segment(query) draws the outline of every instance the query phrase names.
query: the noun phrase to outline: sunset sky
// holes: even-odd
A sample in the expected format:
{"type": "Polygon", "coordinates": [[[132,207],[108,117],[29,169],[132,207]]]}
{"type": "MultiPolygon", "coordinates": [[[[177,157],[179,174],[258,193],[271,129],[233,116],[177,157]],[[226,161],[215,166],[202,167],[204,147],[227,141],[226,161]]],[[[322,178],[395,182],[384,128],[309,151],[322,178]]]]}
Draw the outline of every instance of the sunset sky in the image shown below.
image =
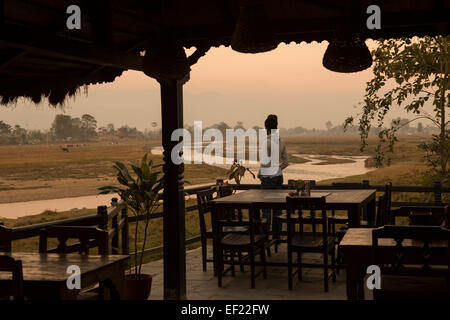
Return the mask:
{"type": "MultiPolygon", "coordinates": [[[[371,79],[372,71],[368,70],[359,73],[343,74],[329,71],[322,66],[322,58],[327,46],[328,42],[314,43],[308,44],[280,44],[278,48],[270,52],[253,55],[239,53],[224,47],[212,49],[192,67],[190,81],[184,86],[184,122],[191,125],[194,120],[203,120],[205,126],[224,121],[233,126],[238,121],[243,121],[245,126],[262,125],[268,113],[278,114],[280,127],[288,127],[302,126],[308,128],[325,128],[325,124],[329,119],[334,125],[341,124],[348,115],[354,115],[359,111],[354,106],[362,100],[366,82],[371,79]]],[[[130,71],[125,73],[113,83],[89,87],[88,97],[82,94],[66,103],[64,112],[74,117],[88,112],[97,119],[100,126],[112,123],[117,127],[125,124],[141,129],[150,128],[150,124],[154,121],[160,124],[160,102],[159,83],[139,72],[130,71]]],[[[56,114],[63,112],[59,109],[54,109],[43,103],[37,106],[21,101],[14,107],[0,107],[0,119],[10,124],[19,124],[27,129],[48,128],[56,114]]],[[[368,40],[369,49],[375,45],[368,40]]],[[[193,50],[187,50],[189,55],[193,50]]]]}

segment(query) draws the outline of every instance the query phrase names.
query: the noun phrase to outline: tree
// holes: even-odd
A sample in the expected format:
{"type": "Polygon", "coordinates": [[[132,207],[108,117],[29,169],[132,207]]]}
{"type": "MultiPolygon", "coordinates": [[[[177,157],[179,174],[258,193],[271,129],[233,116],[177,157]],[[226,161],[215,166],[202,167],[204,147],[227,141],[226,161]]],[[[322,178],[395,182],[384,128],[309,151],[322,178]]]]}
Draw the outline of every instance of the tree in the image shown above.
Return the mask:
{"type": "Polygon", "coordinates": [[[56,115],[54,120],[52,124],[51,130],[56,139],[66,139],[72,135],[72,119],[69,115],[59,114],[57,115],[56,115]]]}
{"type": "Polygon", "coordinates": [[[88,114],[84,114],[81,118],[81,122],[83,131],[83,136],[85,139],[92,138],[97,136],[96,127],[97,129],[97,123],[96,119],[92,116],[88,114]]]}
{"type": "Polygon", "coordinates": [[[8,124],[0,120],[0,136],[6,136],[10,135],[11,131],[11,126],[8,124]]]}
{"type": "Polygon", "coordinates": [[[417,126],[417,132],[421,133],[422,131],[423,133],[423,126],[422,122],[419,122],[417,126]]]}
{"type": "Polygon", "coordinates": [[[108,125],[107,123],[106,129],[109,135],[115,135],[115,129],[114,124],[110,123],[108,125]]]}
{"type": "Polygon", "coordinates": [[[226,135],[226,131],[227,129],[231,129],[231,127],[227,124],[225,122],[221,122],[217,124],[215,124],[211,127],[218,129],[222,133],[225,138],[226,135]]]}
{"type": "Polygon", "coordinates": [[[238,121],[234,127],[234,129],[241,129],[246,130],[244,126],[242,121],[238,121]]]}
{"type": "MultiPolygon", "coordinates": [[[[376,158],[378,166],[390,161],[389,152],[393,152],[395,143],[397,140],[396,133],[402,125],[398,120],[393,121],[390,127],[381,129],[387,115],[394,103],[416,116],[408,123],[421,119],[428,121],[439,130],[439,134],[432,134],[432,140],[419,145],[427,154],[426,158],[429,169],[428,174],[444,182],[449,182],[448,166],[450,145],[447,115],[450,98],[449,90],[450,80],[450,36],[445,37],[441,36],[432,37],[426,36],[412,39],[407,38],[383,40],[378,40],[378,47],[372,51],[374,62],[373,72],[375,77],[366,84],[366,91],[359,121],[359,130],[361,138],[361,150],[365,149],[369,132],[375,122],[380,130],[378,135],[379,142],[376,148],[376,158]],[[427,111],[428,107],[432,109],[431,113],[427,111]]],[[[348,117],[346,121],[346,126],[353,122],[353,117],[348,117]]]]}
{"type": "Polygon", "coordinates": [[[26,129],[22,128],[21,126],[16,124],[12,132],[15,145],[16,144],[23,144],[27,143],[27,133],[26,129]]]}
{"type": "Polygon", "coordinates": [[[332,129],[333,126],[331,121],[327,121],[325,125],[328,131],[332,129]]]}

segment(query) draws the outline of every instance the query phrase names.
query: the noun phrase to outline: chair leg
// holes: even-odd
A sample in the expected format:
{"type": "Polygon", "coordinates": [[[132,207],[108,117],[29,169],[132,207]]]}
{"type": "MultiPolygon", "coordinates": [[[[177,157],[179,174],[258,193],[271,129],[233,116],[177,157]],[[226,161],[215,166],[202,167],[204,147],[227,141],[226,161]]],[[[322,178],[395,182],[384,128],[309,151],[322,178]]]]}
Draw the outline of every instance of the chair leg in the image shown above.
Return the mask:
{"type": "Polygon", "coordinates": [[[288,247],[288,286],[289,290],[293,290],[293,286],[292,271],[293,268],[292,263],[292,252],[290,247],[288,247]]]}
{"type": "Polygon", "coordinates": [[[240,266],[240,270],[243,274],[245,272],[244,268],[244,264],[242,262],[242,252],[240,251],[238,251],[238,259],[240,266]]]}
{"type": "Polygon", "coordinates": [[[263,262],[263,278],[266,279],[267,279],[266,264],[266,258],[264,248],[264,244],[261,249],[261,253],[260,253],[262,264],[263,262]]]}
{"type": "Polygon", "coordinates": [[[203,237],[201,242],[202,248],[202,256],[203,272],[206,272],[207,270],[207,246],[206,239],[203,239],[203,237]]]}
{"type": "Polygon", "coordinates": [[[271,257],[271,250],[269,245],[266,250],[267,250],[267,256],[270,257],[271,257]]]}
{"type": "Polygon", "coordinates": [[[297,252],[297,259],[298,275],[298,280],[302,281],[302,268],[301,263],[302,265],[301,257],[301,253],[299,249],[297,252]]]}
{"type": "Polygon", "coordinates": [[[323,252],[324,262],[324,288],[325,292],[327,292],[329,291],[328,282],[328,276],[329,278],[328,271],[328,254],[326,249],[324,253],[323,252]]]}
{"type": "Polygon", "coordinates": [[[230,251],[230,255],[231,269],[231,273],[232,277],[235,277],[235,265],[234,261],[235,251],[231,250],[233,251],[230,251]]]}
{"type": "Polygon", "coordinates": [[[336,274],[339,275],[340,273],[340,266],[341,262],[340,255],[340,251],[339,242],[336,242],[336,267],[335,271],[336,269],[336,274]]]}
{"type": "Polygon", "coordinates": [[[332,278],[333,282],[336,282],[336,251],[334,245],[331,254],[332,271],[332,278]]]}
{"type": "Polygon", "coordinates": [[[251,275],[251,287],[252,289],[255,288],[255,260],[254,251],[252,250],[251,249],[249,253],[250,257],[251,275]]]}
{"type": "Polygon", "coordinates": [[[224,251],[221,249],[217,251],[220,253],[217,259],[217,264],[218,264],[217,268],[218,286],[221,287],[222,287],[223,266],[223,257],[224,251]]]}

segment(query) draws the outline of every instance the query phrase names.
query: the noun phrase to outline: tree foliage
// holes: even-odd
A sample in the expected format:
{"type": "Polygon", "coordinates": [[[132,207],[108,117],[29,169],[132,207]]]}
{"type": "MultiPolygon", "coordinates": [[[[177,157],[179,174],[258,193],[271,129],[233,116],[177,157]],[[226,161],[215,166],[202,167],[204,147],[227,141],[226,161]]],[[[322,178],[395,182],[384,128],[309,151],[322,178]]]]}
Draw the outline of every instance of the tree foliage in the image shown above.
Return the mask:
{"type": "MultiPolygon", "coordinates": [[[[439,134],[433,134],[431,140],[419,146],[425,151],[430,174],[444,182],[448,182],[449,178],[448,170],[449,152],[449,135],[447,115],[450,105],[449,81],[450,65],[450,36],[446,37],[441,36],[431,37],[427,36],[422,38],[407,38],[383,40],[379,40],[377,48],[372,51],[374,63],[373,72],[374,76],[366,85],[364,100],[361,104],[362,112],[359,116],[359,130],[361,138],[361,151],[367,147],[367,140],[370,130],[374,127],[379,128],[378,136],[379,142],[376,148],[376,160],[378,166],[390,163],[389,153],[394,151],[394,146],[397,139],[397,133],[400,128],[416,120],[428,121],[439,130],[439,134]],[[414,115],[414,119],[406,123],[397,119],[392,121],[390,127],[383,127],[387,116],[395,105],[414,115]]],[[[347,126],[352,125],[354,117],[348,117],[345,122],[347,126]]]]}

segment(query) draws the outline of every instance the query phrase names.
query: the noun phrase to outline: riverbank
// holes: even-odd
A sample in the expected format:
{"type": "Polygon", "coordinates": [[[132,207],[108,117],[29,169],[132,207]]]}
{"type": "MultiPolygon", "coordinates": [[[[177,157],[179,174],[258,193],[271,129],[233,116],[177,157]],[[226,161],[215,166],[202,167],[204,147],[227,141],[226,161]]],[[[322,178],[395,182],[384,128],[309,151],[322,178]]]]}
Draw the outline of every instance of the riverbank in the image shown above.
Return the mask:
{"type": "MultiPolygon", "coordinates": [[[[57,145],[0,146],[0,203],[11,203],[90,196],[98,194],[98,187],[116,183],[112,166],[113,162],[118,160],[127,163],[138,163],[143,154],[160,145],[159,141],[145,140],[141,141],[121,141],[117,146],[102,142],[87,144],[63,153],[57,145]]],[[[360,181],[366,178],[374,184],[383,184],[391,180],[394,184],[413,185],[422,184],[421,175],[425,170],[422,156],[417,146],[421,139],[415,138],[402,138],[398,144],[391,166],[369,172],[361,161],[371,155],[369,151],[373,149],[374,141],[372,140],[367,152],[362,154],[359,150],[359,139],[355,137],[299,137],[285,139],[290,159],[299,159],[292,162],[285,173],[285,180],[297,178],[320,180],[324,183],[339,181],[360,181]],[[332,168],[334,171],[332,176],[323,175],[318,177],[318,173],[332,168]]],[[[185,165],[185,179],[193,185],[213,182],[218,178],[226,178],[227,167],[212,166],[205,164],[198,165],[189,164],[185,165]]],[[[259,183],[257,179],[252,179],[248,173],[243,183],[259,183]]],[[[162,163],[162,155],[150,155],[158,163],[162,163]]],[[[70,208],[84,208],[78,203],[74,203],[70,208]]],[[[51,206],[46,209],[53,210],[57,207],[51,206]]]]}

